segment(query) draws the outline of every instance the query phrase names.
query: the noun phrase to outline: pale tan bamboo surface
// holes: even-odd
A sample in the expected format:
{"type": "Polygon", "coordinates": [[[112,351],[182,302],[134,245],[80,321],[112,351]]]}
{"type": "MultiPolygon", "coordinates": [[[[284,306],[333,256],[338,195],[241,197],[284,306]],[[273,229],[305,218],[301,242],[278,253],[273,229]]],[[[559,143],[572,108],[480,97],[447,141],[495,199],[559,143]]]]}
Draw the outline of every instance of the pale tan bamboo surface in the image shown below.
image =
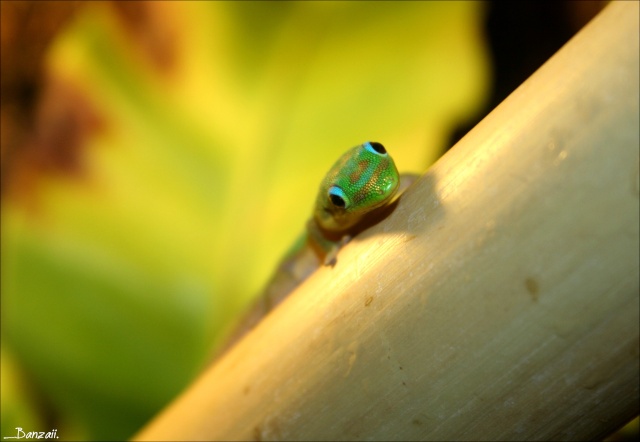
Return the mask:
{"type": "Polygon", "coordinates": [[[337,266],[321,268],[135,437],[141,440],[556,440],[599,439],[638,414],[639,338],[639,14],[638,2],[613,3],[440,160],[409,189],[392,215],[340,251],[337,266]]]}

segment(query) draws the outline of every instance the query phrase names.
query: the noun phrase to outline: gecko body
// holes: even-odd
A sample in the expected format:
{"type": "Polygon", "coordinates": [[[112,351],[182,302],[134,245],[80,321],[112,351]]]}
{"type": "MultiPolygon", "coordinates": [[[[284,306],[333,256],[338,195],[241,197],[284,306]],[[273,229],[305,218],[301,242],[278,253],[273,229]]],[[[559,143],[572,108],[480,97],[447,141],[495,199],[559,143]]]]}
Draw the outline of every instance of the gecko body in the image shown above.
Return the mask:
{"type": "Polygon", "coordinates": [[[298,240],[282,261],[262,293],[235,328],[222,347],[223,351],[228,348],[255,325],[313,272],[323,264],[332,266],[336,264],[338,251],[355,235],[379,221],[387,215],[398,195],[416,178],[412,175],[399,175],[394,162],[383,145],[377,142],[366,142],[350,149],[341,156],[327,173],[321,183],[315,202],[313,213],[306,226],[306,231],[298,240]]]}

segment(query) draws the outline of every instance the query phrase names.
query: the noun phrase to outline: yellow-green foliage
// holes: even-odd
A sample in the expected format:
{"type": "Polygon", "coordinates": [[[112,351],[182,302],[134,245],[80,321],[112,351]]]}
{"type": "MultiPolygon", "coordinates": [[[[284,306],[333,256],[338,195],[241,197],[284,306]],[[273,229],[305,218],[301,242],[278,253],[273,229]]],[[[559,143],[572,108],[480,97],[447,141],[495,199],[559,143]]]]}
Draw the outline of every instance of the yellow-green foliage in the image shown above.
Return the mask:
{"type": "MultiPolygon", "coordinates": [[[[2,338],[54,406],[58,417],[84,429],[85,438],[126,438],[179,392],[201,369],[220,330],[246,305],[303,227],[322,176],[344,150],[369,139],[383,142],[402,171],[421,172],[441,154],[452,128],[476,111],[485,95],[488,72],[481,26],[482,4],[460,2],[158,2],[153,9],[173,30],[174,62],[167,70],[155,69],[132,43],[110,7],[89,2],[51,48],[48,61],[50,71],[81,89],[104,120],[106,129],[88,140],[80,154],[85,173],[81,177],[45,176],[37,184],[37,210],[29,211],[13,199],[4,200],[2,210],[2,338]]],[[[5,391],[3,379],[3,432],[5,428],[5,391]]]]}

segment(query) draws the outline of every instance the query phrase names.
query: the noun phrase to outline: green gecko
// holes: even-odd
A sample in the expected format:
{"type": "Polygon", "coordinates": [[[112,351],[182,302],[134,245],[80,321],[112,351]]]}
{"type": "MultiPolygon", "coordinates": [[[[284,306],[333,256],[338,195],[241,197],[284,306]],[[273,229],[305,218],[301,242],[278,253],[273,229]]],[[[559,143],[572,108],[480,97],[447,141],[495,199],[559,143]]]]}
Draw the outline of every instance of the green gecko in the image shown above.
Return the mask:
{"type": "Polygon", "coordinates": [[[306,230],[283,260],[261,295],[221,347],[223,351],[258,323],[260,319],[270,311],[322,264],[332,266],[336,264],[338,251],[354,236],[383,218],[387,215],[398,195],[416,179],[415,175],[399,175],[394,162],[383,145],[377,142],[366,142],[349,150],[341,156],[328,172],[321,183],[311,219],[307,222],[306,230]]]}
{"type": "Polygon", "coordinates": [[[339,158],[323,179],[317,196],[312,218],[307,222],[307,234],[312,246],[316,247],[318,253],[323,256],[324,265],[335,265],[338,250],[350,240],[355,228],[366,215],[390,203],[395,195],[400,183],[400,178],[394,162],[382,144],[375,142],[366,142],[349,150],[339,158]]]}

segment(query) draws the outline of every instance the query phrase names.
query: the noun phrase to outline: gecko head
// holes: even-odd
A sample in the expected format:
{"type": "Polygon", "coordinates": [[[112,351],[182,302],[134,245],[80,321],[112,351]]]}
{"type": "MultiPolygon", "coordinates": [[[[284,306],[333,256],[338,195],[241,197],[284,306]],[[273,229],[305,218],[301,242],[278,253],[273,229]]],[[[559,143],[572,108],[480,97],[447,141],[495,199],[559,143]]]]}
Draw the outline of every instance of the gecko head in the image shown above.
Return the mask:
{"type": "Polygon", "coordinates": [[[366,142],[361,145],[354,147],[341,156],[329,171],[322,182],[316,202],[315,214],[316,220],[323,229],[330,231],[339,232],[347,229],[357,223],[363,216],[380,207],[387,205],[393,198],[398,188],[399,182],[399,175],[394,162],[383,145],[377,142],[366,142]]]}

